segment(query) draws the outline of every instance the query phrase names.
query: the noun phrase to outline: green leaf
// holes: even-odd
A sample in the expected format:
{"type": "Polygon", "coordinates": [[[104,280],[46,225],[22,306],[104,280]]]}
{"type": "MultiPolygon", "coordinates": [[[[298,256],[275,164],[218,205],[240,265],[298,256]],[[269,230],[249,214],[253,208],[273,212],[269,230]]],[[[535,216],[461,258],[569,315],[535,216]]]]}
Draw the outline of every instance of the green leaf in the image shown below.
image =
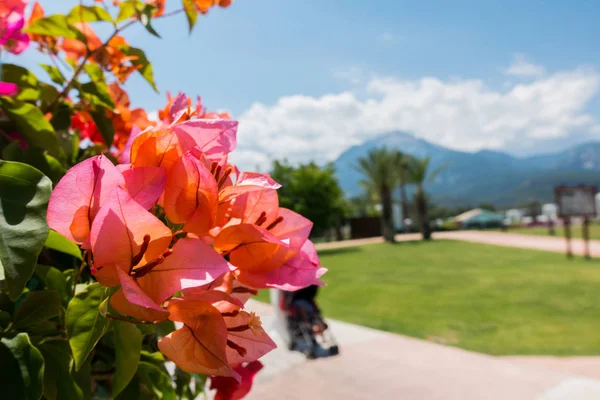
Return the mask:
{"type": "Polygon", "coordinates": [[[39,350],[30,343],[29,336],[25,333],[20,333],[11,339],[5,338],[0,339],[0,376],[0,386],[2,393],[2,397],[8,399],[25,399],[36,400],[41,398],[43,390],[44,360],[39,350]]]}
{"type": "Polygon", "coordinates": [[[140,385],[139,381],[135,376],[129,383],[124,390],[120,392],[119,395],[115,396],[115,400],[125,400],[136,399],[141,400],[140,385]]]}
{"type": "Polygon", "coordinates": [[[140,68],[139,67],[138,71],[147,82],[151,85],[154,90],[158,93],[158,90],[155,83],[153,73],[153,69],[152,65],[147,58],[145,54],[142,49],[126,46],[121,46],[120,49],[125,55],[130,56],[135,56],[138,58],[131,61],[133,65],[138,66],[139,64],[140,68]]]}
{"type": "Polygon", "coordinates": [[[58,132],[62,131],[66,131],[70,128],[71,124],[71,117],[73,113],[72,109],[69,105],[64,103],[59,103],[56,107],[50,122],[52,126],[58,132]]]}
{"type": "Polygon", "coordinates": [[[21,147],[19,141],[14,140],[5,147],[2,152],[2,158],[7,161],[21,161],[22,159],[24,150],[21,147]]]}
{"type": "Polygon", "coordinates": [[[108,319],[100,315],[98,308],[104,297],[105,290],[103,286],[98,283],[94,283],[86,287],[86,289],[76,295],[70,302],[67,310],[65,323],[67,332],[75,363],[76,370],[79,370],[98,341],[106,332],[110,324],[108,319]]]}
{"type": "Polygon", "coordinates": [[[40,96],[40,91],[38,79],[34,74],[25,68],[12,64],[2,64],[1,73],[2,71],[2,81],[13,83],[19,87],[19,92],[15,99],[25,101],[36,101],[40,96]]]}
{"type": "Polygon", "coordinates": [[[59,93],[56,87],[52,85],[44,83],[40,83],[40,92],[41,108],[45,110],[47,109],[55,102],[59,95],[59,93]]]}
{"type": "Polygon", "coordinates": [[[45,286],[49,289],[54,290],[59,294],[64,304],[68,303],[68,299],[71,294],[65,275],[58,269],[50,266],[42,265],[37,264],[35,271],[35,275],[44,282],[45,286]]]}
{"type": "Polygon", "coordinates": [[[125,389],[135,374],[139,363],[142,344],[142,335],[140,331],[134,324],[120,321],[112,321],[114,332],[115,360],[115,372],[112,383],[112,394],[114,398],[125,389]]]}
{"type": "Polygon", "coordinates": [[[44,381],[44,396],[49,400],[78,400],[83,399],[83,391],[74,381],[71,373],[73,362],[68,342],[62,341],[52,341],[43,343],[39,347],[44,359],[45,364],[44,381]]]}
{"type": "Polygon", "coordinates": [[[12,300],[16,300],[22,292],[27,282],[34,272],[38,256],[43,246],[49,231],[46,221],[46,211],[51,189],[51,181],[36,169],[25,164],[0,160],[0,280],[5,279],[7,292],[12,300]]]}
{"type": "Polygon", "coordinates": [[[84,66],[84,70],[88,75],[92,81],[104,81],[104,73],[102,69],[99,65],[90,63],[88,63],[84,66]]]}
{"type": "Polygon", "coordinates": [[[103,82],[88,82],[83,84],[79,85],[80,95],[89,102],[94,108],[98,106],[105,107],[112,110],[115,106],[111,96],[108,91],[108,86],[103,82]]]}
{"type": "Polygon", "coordinates": [[[5,329],[11,321],[12,319],[11,315],[8,312],[0,310],[0,328],[5,329]]]}
{"type": "Polygon", "coordinates": [[[154,352],[150,352],[142,349],[141,354],[141,361],[162,365],[165,361],[165,359],[163,355],[158,351],[154,352]]]}
{"type": "Polygon", "coordinates": [[[111,15],[103,8],[99,6],[89,6],[77,5],[72,9],[67,17],[68,22],[72,23],[81,22],[89,22],[106,21],[113,22],[111,15]]]}
{"type": "Polygon", "coordinates": [[[50,230],[49,234],[44,244],[45,247],[65,253],[73,256],[82,261],[82,256],[81,251],[78,245],[74,243],[56,231],[50,230]]]}
{"type": "Polygon", "coordinates": [[[0,106],[6,114],[8,118],[16,124],[16,130],[20,133],[30,146],[37,147],[48,151],[53,155],[60,159],[62,151],[59,145],[52,126],[46,119],[40,109],[34,105],[17,100],[4,97],[0,97],[0,106]]]}
{"type": "Polygon", "coordinates": [[[70,24],[66,15],[57,14],[38,19],[32,22],[24,31],[24,32],[36,34],[40,35],[53,36],[76,39],[86,44],[85,36],[80,31],[70,24]]]}
{"type": "Polygon", "coordinates": [[[114,141],[114,136],[115,132],[114,130],[114,126],[111,120],[107,117],[105,108],[99,107],[94,111],[88,111],[92,117],[106,144],[109,149],[114,141]]]}
{"type": "Polygon", "coordinates": [[[14,161],[24,163],[35,167],[51,179],[54,184],[58,182],[66,172],[59,161],[55,158],[46,153],[41,149],[33,147],[24,150],[19,147],[18,142],[14,141],[5,148],[2,154],[4,159],[8,161],[14,161]]]}
{"type": "Polygon", "coordinates": [[[143,4],[138,0],[130,0],[128,1],[124,1],[120,3],[119,8],[119,13],[116,20],[117,23],[134,17],[136,14],[136,9],[140,7],[143,4]]]}
{"type": "Polygon", "coordinates": [[[157,37],[160,38],[160,36],[151,25],[152,15],[155,9],[154,5],[147,4],[141,9],[143,10],[136,9],[136,15],[141,24],[145,27],[148,32],[157,37]]]}
{"type": "Polygon", "coordinates": [[[175,390],[171,385],[171,379],[169,375],[154,364],[141,361],[138,366],[137,375],[141,382],[154,394],[156,398],[164,400],[175,400],[176,398],[175,390]]]}
{"type": "Polygon", "coordinates": [[[91,374],[92,370],[91,365],[91,357],[89,357],[84,363],[79,371],[73,370],[71,372],[74,381],[83,392],[83,400],[88,400],[92,398],[92,386],[91,388],[92,381],[91,374]]]}
{"type": "Polygon", "coordinates": [[[14,321],[14,327],[19,329],[31,326],[59,315],[61,304],[61,300],[57,291],[52,290],[30,291],[25,297],[23,301],[16,310],[13,317],[14,321]]]}
{"type": "Polygon", "coordinates": [[[182,0],[182,5],[185,12],[188,23],[189,31],[191,33],[196,23],[198,16],[198,12],[197,12],[195,4],[193,0],[182,0]]]}
{"type": "Polygon", "coordinates": [[[49,75],[52,81],[53,82],[59,85],[61,85],[65,83],[65,79],[64,77],[58,68],[54,66],[45,64],[40,64],[40,65],[49,75]]]}

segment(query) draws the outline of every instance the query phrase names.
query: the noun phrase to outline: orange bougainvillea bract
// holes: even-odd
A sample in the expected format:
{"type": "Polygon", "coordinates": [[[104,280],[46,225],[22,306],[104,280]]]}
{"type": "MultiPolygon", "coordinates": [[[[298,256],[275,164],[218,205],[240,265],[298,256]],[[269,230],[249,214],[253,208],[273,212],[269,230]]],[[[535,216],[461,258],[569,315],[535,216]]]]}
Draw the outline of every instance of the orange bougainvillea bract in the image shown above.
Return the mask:
{"type": "MultiPolygon", "coordinates": [[[[162,120],[129,138],[123,159],[128,162],[116,166],[105,156],[96,156],[76,165],[60,180],[52,194],[47,217],[50,227],[87,250],[92,273],[102,285],[115,288],[110,300],[111,310],[135,321],[157,323],[168,319],[178,323],[179,328],[158,341],[158,348],[183,371],[231,378],[241,382],[242,393],[251,381],[253,374],[244,377],[246,367],[275,347],[257,316],[244,310],[244,303],[257,289],[274,288],[296,290],[313,284],[322,285],[320,278],[326,270],[321,268],[314,246],[308,239],[312,223],[300,215],[279,206],[277,190],[281,186],[267,174],[240,171],[229,162],[229,155],[235,148],[238,122],[218,117],[207,119],[203,112],[194,111],[186,96],[181,94],[169,100],[169,109],[162,112],[162,120]]],[[[129,107],[128,100],[119,95],[118,87],[112,87],[118,111],[125,114],[129,107]]]]}

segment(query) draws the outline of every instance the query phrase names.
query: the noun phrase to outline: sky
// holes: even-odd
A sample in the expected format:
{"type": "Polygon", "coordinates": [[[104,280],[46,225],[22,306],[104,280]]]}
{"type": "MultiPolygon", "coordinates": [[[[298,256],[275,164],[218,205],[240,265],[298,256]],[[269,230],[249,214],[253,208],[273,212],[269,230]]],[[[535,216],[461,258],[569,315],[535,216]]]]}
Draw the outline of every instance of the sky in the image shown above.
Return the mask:
{"type": "MultiPolygon", "coordinates": [[[[227,110],[240,122],[235,160],[245,168],[265,170],[273,159],[286,158],[293,163],[312,161],[323,163],[333,160],[349,147],[391,131],[403,131],[450,148],[468,151],[494,149],[521,155],[560,150],[569,145],[600,138],[600,97],[600,54],[598,50],[600,2],[524,1],[420,1],[378,0],[369,2],[354,0],[237,0],[227,9],[212,9],[207,16],[201,16],[192,34],[188,36],[186,20],[182,14],[155,23],[161,39],[150,36],[139,26],[124,33],[131,44],[144,49],[154,66],[154,74],[161,93],[157,94],[137,75],[126,84],[133,105],[154,111],[164,106],[167,91],[202,97],[204,105],[211,110],[227,110]]],[[[48,12],[63,12],[78,2],[71,0],[41,0],[48,12]]],[[[32,49],[11,61],[31,67],[44,60],[32,49]]],[[[179,0],[167,0],[167,10],[179,8],[179,0]]]]}

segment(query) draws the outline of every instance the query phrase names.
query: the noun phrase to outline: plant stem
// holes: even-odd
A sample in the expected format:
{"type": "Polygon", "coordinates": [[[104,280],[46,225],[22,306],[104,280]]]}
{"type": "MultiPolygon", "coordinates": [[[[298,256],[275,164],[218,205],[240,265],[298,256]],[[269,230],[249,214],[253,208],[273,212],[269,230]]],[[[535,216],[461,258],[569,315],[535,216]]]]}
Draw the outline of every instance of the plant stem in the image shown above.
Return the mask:
{"type": "Polygon", "coordinates": [[[86,261],[85,261],[87,253],[87,250],[85,250],[82,255],[82,261],[79,269],[73,283],[72,296],[73,297],[75,296],[76,288],[77,283],[86,264],[86,261]]]}
{"type": "Polygon", "coordinates": [[[126,318],[118,316],[111,314],[106,314],[106,317],[112,319],[127,322],[135,324],[139,324],[154,325],[155,323],[156,322],[150,321],[139,321],[133,320],[126,318]]]}

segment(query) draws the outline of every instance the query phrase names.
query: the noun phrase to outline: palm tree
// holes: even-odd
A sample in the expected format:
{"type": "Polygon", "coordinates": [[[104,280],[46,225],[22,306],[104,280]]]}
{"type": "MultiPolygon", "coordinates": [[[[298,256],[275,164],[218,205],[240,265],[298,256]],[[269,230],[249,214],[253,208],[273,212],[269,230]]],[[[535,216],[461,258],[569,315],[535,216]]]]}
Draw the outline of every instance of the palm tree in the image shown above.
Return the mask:
{"type": "Polygon", "coordinates": [[[395,169],[395,154],[385,148],[371,150],[367,156],[358,160],[358,165],[353,167],[358,171],[365,176],[366,179],[361,181],[360,183],[372,198],[377,198],[380,202],[382,210],[381,218],[383,235],[385,240],[389,242],[394,242],[394,236],[395,232],[393,224],[392,195],[392,189],[396,186],[397,180],[397,175],[395,169]]]}
{"type": "Polygon", "coordinates": [[[408,202],[406,194],[407,175],[408,169],[409,164],[412,157],[409,155],[405,154],[400,151],[396,151],[394,156],[395,158],[395,167],[397,174],[398,179],[398,183],[400,187],[401,201],[401,210],[403,222],[403,230],[404,228],[404,221],[408,216],[408,202]]]}
{"type": "Polygon", "coordinates": [[[423,240],[429,240],[431,237],[431,233],[428,216],[428,212],[427,196],[424,189],[425,183],[433,181],[445,166],[445,164],[430,172],[430,157],[426,157],[421,159],[417,158],[412,158],[408,165],[408,177],[410,182],[416,185],[415,200],[423,240]]]}

